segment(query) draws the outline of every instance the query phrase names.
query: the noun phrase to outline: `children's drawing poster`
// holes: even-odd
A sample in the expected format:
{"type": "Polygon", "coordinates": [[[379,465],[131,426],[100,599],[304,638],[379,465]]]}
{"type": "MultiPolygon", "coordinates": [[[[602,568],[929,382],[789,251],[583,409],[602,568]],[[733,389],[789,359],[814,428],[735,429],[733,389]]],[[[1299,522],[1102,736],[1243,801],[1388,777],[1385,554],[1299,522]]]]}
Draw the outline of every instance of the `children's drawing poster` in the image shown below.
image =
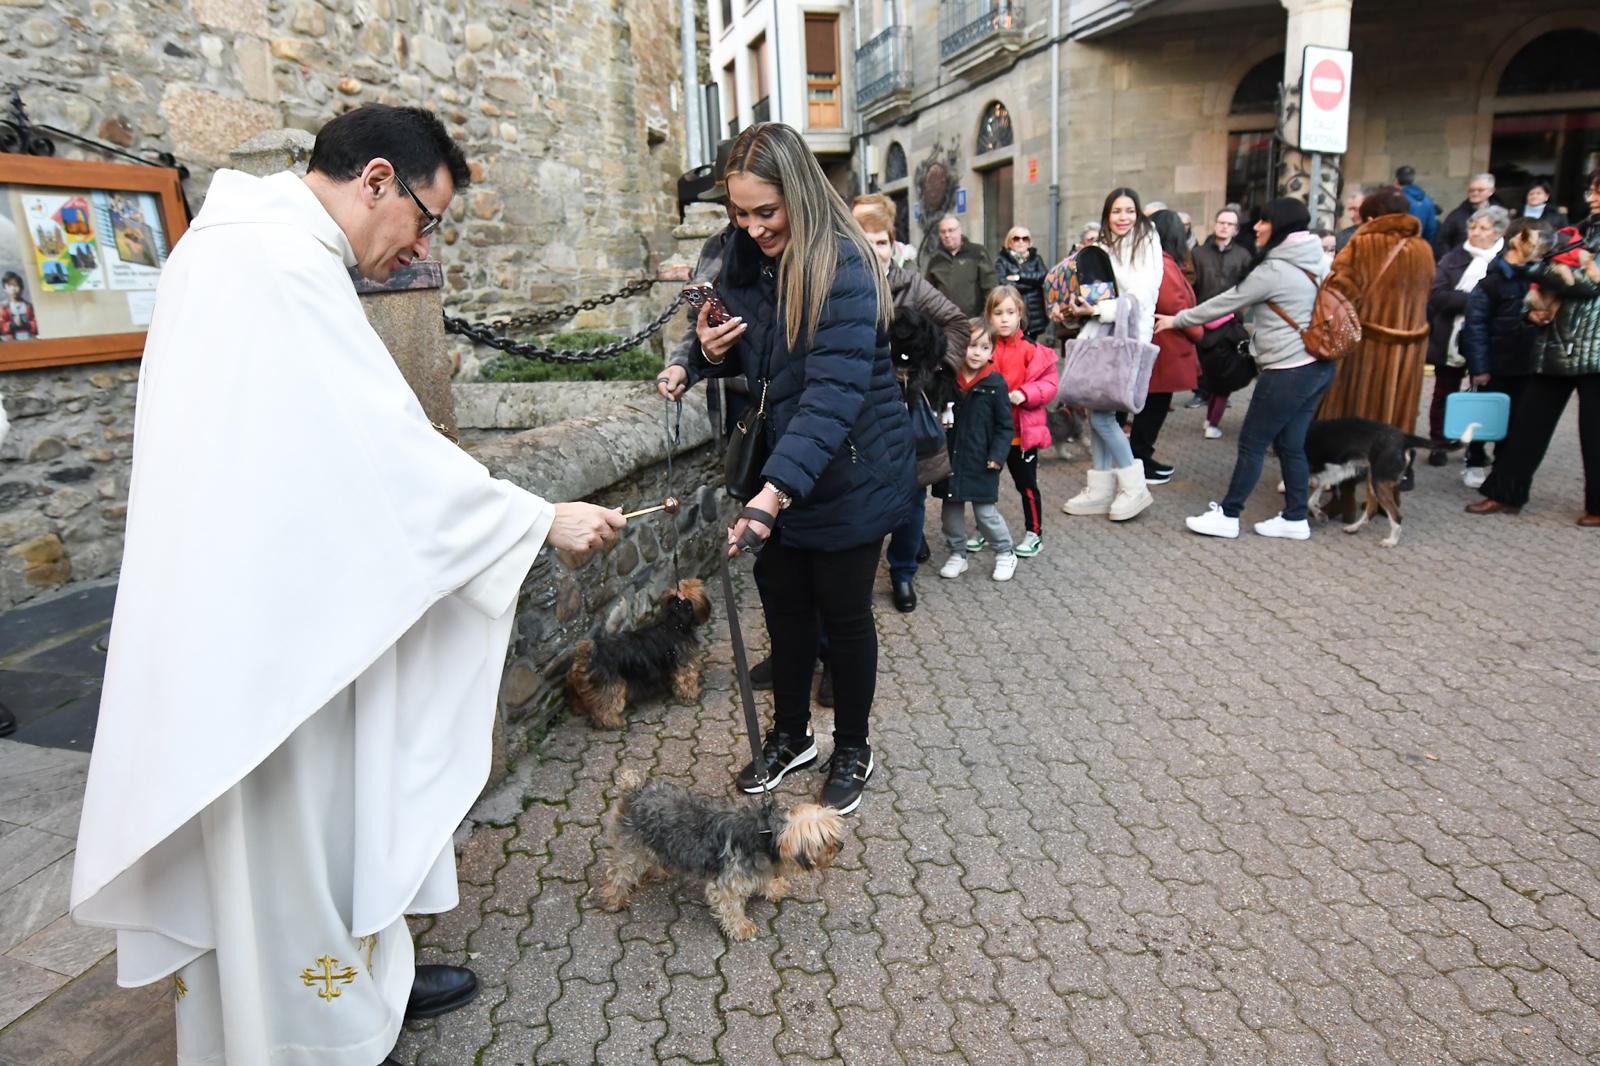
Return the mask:
{"type": "Polygon", "coordinates": [[[107,286],[100,262],[101,253],[88,194],[76,192],[52,193],[29,193],[23,200],[25,224],[32,241],[41,290],[48,292],[70,292],[104,290],[107,286]]]}
{"type": "Polygon", "coordinates": [[[96,191],[93,195],[106,274],[111,288],[119,290],[153,290],[157,286],[161,267],[167,258],[168,248],[156,197],[149,193],[96,191]]]}

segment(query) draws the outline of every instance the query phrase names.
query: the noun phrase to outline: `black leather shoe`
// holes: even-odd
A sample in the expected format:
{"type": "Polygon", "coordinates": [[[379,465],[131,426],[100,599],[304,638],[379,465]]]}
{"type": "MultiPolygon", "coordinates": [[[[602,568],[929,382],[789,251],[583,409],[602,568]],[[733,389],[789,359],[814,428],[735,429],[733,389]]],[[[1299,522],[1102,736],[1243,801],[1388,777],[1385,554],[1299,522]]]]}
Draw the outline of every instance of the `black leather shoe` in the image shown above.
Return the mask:
{"type": "Polygon", "coordinates": [[[0,705],[0,737],[8,736],[15,732],[17,725],[17,721],[14,714],[5,705],[0,705]]]}
{"type": "Polygon", "coordinates": [[[479,982],[473,971],[464,967],[434,964],[416,965],[414,980],[405,1015],[406,1020],[430,1019],[460,1008],[471,1002],[479,993],[479,982]]]}
{"type": "Polygon", "coordinates": [[[1413,490],[1415,486],[1415,481],[1414,470],[1409,464],[1405,469],[1401,479],[1399,487],[1401,492],[1408,492],[1413,490]]]}
{"type": "Polygon", "coordinates": [[[916,556],[916,560],[918,564],[926,563],[931,558],[931,550],[927,540],[924,536],[916,556]]]}
{"type": "Polygon", "coordinates": [[[897,610],[903,613],[908,613],[914,610],[917,604],[917,597],[913,583],[909,580],[893,582],[892,594],[893,602],[897,610]]]}
{"type": "Polygon", "coordinates": [[[1441,467],[1446,465],[1448,461],[1448,454],[1443,448],[1435,448],[1430,451],[1427,462],[1431,467],[1441,467]]]}
{"type": "Polygon", "coordinates": [[[756,690],[770,690],[773,686],[771,661],[770,656],[749,667],[749,672],[752,688],[756,690]]]}

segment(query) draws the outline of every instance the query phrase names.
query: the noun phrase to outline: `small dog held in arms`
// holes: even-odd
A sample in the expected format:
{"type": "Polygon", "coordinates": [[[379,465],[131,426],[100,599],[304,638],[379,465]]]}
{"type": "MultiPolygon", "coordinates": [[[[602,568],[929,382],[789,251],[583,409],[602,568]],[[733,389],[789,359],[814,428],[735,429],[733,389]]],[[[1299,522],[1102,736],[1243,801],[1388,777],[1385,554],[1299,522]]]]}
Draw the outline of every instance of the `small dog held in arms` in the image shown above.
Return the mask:
{"type": "Polygon", "coordinates": [[[640,689],[658,689],[668,683],[678,699],[689,702],[699,698],[701,669],[695,629],[709,620],[711,609],[702,581],[687,578],[662,595],[662,611],[656,620],[632,631],[580,641],[567,678],[574,708],[602,728],[622,728],[630,684],[640,689]]]}
{"type": "Polygon", "coordinates": [[[757,925],[745,914],[745,903],[754,895],[776,903],[788,892],[788,878],[830,866],[843,846],[845,831],[842,817],[833,808],[810,801],[771,812],[770,834],[762,834],[759,812],[750,805],[705,798],[665,781],[645,781],[641,772],[629,770],[618,775],[622,793],[605,818],[604,831],[611,853],[599,901],[608,912],[623,909],[635,888],[647,880],[676,876],[704,883],[705,897],[725,934],[736,941],[750,939],[757,925]]]}
{"type": "MultiPolygon", "coordinates": [[[[1386,423],[1360,418],[1341,418],[1312,422],[1304,446],[1310,472],[1310,515],[1319,522],[1327,518],[1320,505],[1323,493],[1364,475],[1368,486],[1364,510],[1356,521],[1343,527],[1344,532],[1355,534],[1382,508],[1389,521],[1389,534],[1381,543],[1385,548],[1397,546],[1401,533],[1400,482],[1418,448],[1439,447],[1427,439],[1405,433],[1386,423]]],[[[1442,450],[1458,450],[1471,442],[1470,426],[1463,439],[1444,446],[1442,450]]]]}

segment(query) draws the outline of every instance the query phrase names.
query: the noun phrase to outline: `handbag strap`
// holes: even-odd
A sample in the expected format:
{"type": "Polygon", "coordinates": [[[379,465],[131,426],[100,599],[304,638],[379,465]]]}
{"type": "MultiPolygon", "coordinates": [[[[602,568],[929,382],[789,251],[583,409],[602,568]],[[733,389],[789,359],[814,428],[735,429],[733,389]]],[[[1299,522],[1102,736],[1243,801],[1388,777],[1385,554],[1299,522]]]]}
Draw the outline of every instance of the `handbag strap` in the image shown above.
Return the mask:
{"type": "Polygon", "coordinates": [[[1137,335],[1133,325],[1133,320],[1139,312],[1140,306],[1137,300],[1131,293],[1120,294],[1116,299],[1117,303],[1115,316],[1111,335],[1124,338],[1137,335]]]}

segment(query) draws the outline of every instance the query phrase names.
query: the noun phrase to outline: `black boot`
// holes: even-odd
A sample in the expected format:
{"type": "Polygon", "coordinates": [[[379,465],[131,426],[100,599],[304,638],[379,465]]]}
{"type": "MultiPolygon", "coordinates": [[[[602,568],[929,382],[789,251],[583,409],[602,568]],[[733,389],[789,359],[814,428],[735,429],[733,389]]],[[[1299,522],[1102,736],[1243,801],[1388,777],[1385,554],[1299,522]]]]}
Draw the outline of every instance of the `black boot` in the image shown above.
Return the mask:
{"type": "Polygon", "coordinates": [[[749,667],[749,674],[753,690],[770,690],[773,686],[771,661],[770,656],[749,667]]]}
{"type": "Polygon", "coordinates": [[[894,581],[892,585],[892,595],[894,606],[902,613],[908,613],[914,610],[917,604],[917,598],[913,582],[909,579],[894,581]]]}
{"type": "Polygon", "coordinates": [[[931,549],[925,536],[921,542],[919,549],[916,555],[916,560],[918,564],[926,563],[931,556],[931,549]]]}
{"type": "Polygon", "coordinates": [[[432,964],[416,966],[413,984],[405,1014],[407,1020],[433,1018],[460,1008],[471,1002],[479,993],[479,982],[473,971],[464,967],[432,964]]]}
{"type": "Polygon", "coordinates": [[[4,705],[0,703],[0,737],[8,736],[15,732],[17,725],[17,721],[14,714],[4,705]]]}

